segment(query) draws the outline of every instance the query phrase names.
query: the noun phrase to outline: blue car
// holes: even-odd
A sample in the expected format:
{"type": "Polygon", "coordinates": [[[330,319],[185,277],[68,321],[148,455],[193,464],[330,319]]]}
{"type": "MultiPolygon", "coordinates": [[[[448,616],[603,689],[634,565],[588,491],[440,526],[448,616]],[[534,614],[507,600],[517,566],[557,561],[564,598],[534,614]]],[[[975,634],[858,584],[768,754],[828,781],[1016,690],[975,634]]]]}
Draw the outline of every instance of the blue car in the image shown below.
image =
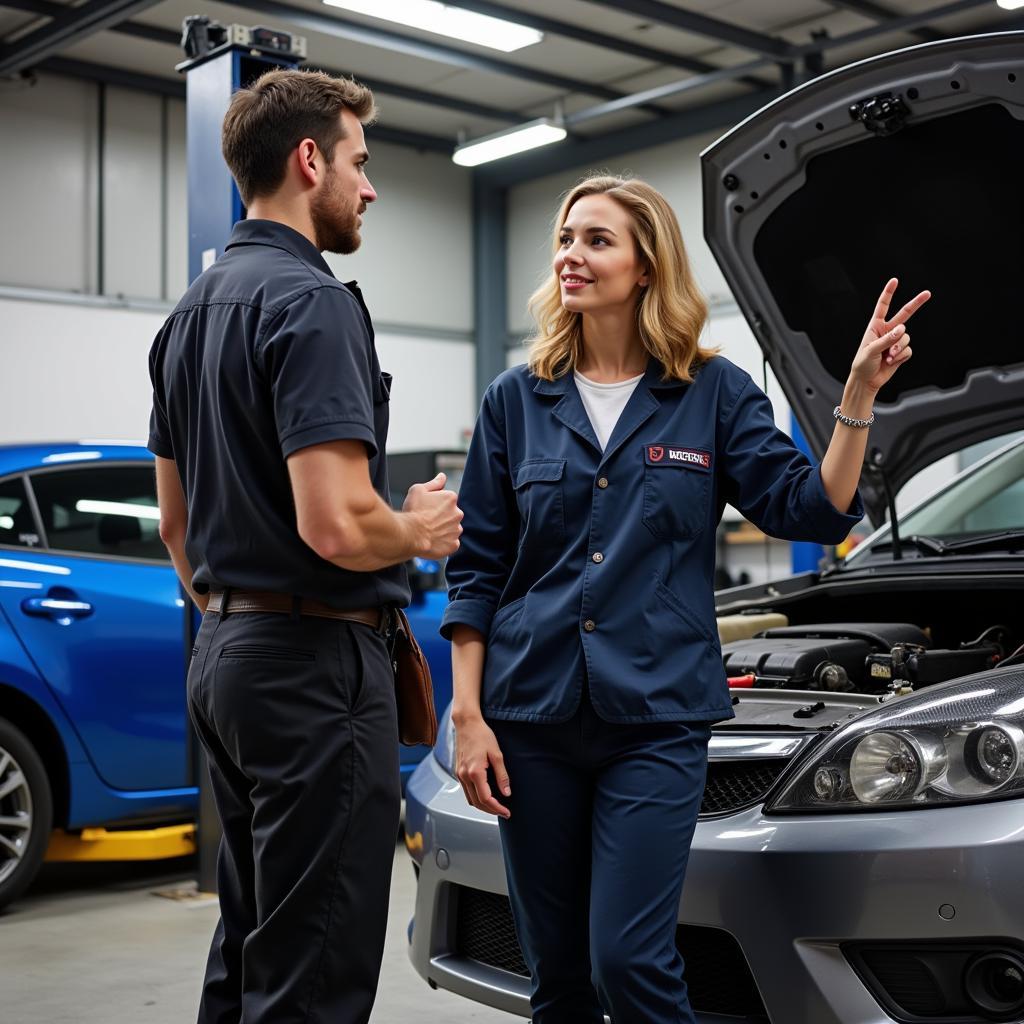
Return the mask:
{"type": "MultiPolygon", "coordinates": [[[[116,826],[118,832],[194,821],[198,802],[195,743],[185,709],[185,673],[198,613],[185,600],[159,534],[153,456],[138,444],[86,443],[0,446],[0,908],[10,902],[30,883],[47,853],[54,828],[74,833],[93,826],[116,826]]],[[[410,566],[414,597],[407,614],[430,663],[440,710],[451,698],[450,658],[437,630],[446,601],[442,567],[433,562],[410,566]]],[[[401,748],[403,781],[426,753],[426,747],[401,748]]]]}

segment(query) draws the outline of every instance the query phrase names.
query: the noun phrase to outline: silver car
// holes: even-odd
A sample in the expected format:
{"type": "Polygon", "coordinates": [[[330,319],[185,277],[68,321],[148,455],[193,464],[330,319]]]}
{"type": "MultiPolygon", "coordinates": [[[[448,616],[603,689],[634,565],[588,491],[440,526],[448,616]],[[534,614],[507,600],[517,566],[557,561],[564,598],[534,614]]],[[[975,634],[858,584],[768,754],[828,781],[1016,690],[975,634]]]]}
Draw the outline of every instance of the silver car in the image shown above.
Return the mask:
{"type": "MultiPolygon", "coordinates": [[[[717,592],[719,634],[737,717],[713,728],[708,779],[679,910],[678,938],[694,1013],[703,1024],[728,1020],[782,1024],[955,1024],[1024,1018],[1024,442],[1011,440],[891,524],[880,528],[837,565],[765,584],[717,592]]],[[[1015,296],[1024,270],[1020,189],[1012,188],[1024,149],[1024,45],[1018,33],[932,43],[854,65],[799,88],[740,125],[703,154],[707,237],[817,456],[826,447],[849,358],[850,328],[893,266],[902,267],[908,293],[929,286],[936,296],[914,321],[921,354],[900,372],[877,407],[861,489],[872,520],[880,523],[895,491],[922,467],[965,446],[1024,429],[1024,365],[1015,296]]],[[[406,840],[420,881],[409,941],[412,964],[428,983],[527,1017],[529,980],[512,924],[496,820],[470,807],[452,773],[454,737],[447,715],[436,747],[411,778],[407,791],[406,840]]]]}

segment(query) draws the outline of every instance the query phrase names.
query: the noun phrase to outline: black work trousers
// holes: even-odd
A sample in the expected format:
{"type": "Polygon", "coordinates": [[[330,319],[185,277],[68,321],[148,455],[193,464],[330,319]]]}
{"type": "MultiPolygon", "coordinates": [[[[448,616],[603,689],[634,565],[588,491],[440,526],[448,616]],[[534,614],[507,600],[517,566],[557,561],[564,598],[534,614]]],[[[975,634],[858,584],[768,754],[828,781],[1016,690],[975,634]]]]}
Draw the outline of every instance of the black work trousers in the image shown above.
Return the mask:
{"type": "Polygon", "coordinates": [[[209,759],[214,796],[224,831],[217,864],[221,915],[211,946],[198,1019],[203,1024],[363,1024],[369,1017],[376,991],[385,934],[391,872],[400,813],[399,755],[393,678],[385,640],[370,626],[325,618],[268,613],[205,614],[188,675],[189,712],[209,759]]]}

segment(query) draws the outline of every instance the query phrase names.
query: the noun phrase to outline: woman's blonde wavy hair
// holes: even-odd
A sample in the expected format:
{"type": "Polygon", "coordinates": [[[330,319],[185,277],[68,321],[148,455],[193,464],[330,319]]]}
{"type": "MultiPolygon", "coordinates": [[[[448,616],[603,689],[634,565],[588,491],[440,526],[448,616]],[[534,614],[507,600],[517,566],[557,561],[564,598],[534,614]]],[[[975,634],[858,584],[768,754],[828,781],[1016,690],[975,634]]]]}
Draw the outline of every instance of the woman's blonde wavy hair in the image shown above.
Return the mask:
{"type": "MultiPolygon", "coordinates": [[[[663,364],[666,378],[688,382],[692,380],[692,370],[717,354],[717,349],[700,347],[699,339],[707,318],[707,304],[695,283],[676,216],[665,198],[653,187],[638,179],[596,175],[578,183],[564,198],[555,221],[554,249],[557,253],[562,226],[575,203],[585,196],[604,194],[618,202],[631,216],[633,237],[641,257],[648,268],[648,285],[642,290],[637,308],[639,334],[646,350],[663,364]]],[[[530,297],[529,308],[537,324],[537,333],[530,339],[528,365],[533,374],[548,381],[562,376],[578,366],[583,349],[582,314],[564,309],[558,277],[554,272],[530,297]]]]}

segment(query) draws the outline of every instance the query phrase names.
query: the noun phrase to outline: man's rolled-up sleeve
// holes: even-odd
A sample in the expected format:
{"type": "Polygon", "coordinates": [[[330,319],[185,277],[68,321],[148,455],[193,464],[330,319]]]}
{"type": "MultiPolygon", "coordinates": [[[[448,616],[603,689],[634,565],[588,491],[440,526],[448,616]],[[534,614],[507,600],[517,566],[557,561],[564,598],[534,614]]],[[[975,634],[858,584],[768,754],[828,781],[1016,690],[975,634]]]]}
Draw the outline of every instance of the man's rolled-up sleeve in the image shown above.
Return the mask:
{"type": "Polygon", "coordinates": [[[748,375],[734,401],[722,411],[720,418],[719,472],[723,483],[723,497],[765,533],[786,540],[838,545],[864,516],[864,507],[858,491],[846,512],[836,509],[825,492],[819,464],[814,464],[776,424],[770,401],[748,375]]]}
{"type": "Polygon", "coordinates": [[[459,550],[447,561],[446,576],[449,586],[449,601],[439,630],[450,641],[455,624],[463,624],[471,627],[486,637],[514,563],[519,529],[518,512],[510,481],[504,423],[492,392],[485,394],[470,446],[459,495],[459,505],[464,510],[463,531],[459,550]]]}
{"type": "Polygon", "coordinates": [[[170,459],[174,457],[169,420],[163,394],[164,388],[160,373],[160,361],[159,356],[162,349],[162,338],[167,325],[165,325],[155,339],[148,358],[149,372],[152,388],[152,403],[147,444],[147,448],[157,456],[170,459]]]}
{"type": "Polygon", "coordinates": [[[361,313],[351,296],[344,289],[322,286],[293,299],[271,318],[257,346],[257,360],[270,388],[279,441],[284,458],[305,447],[337,440],[357,440],[365,443],[370,459],[377,454],[373,412],[374,381],[372,366],[372,343],[361,313]]]}

